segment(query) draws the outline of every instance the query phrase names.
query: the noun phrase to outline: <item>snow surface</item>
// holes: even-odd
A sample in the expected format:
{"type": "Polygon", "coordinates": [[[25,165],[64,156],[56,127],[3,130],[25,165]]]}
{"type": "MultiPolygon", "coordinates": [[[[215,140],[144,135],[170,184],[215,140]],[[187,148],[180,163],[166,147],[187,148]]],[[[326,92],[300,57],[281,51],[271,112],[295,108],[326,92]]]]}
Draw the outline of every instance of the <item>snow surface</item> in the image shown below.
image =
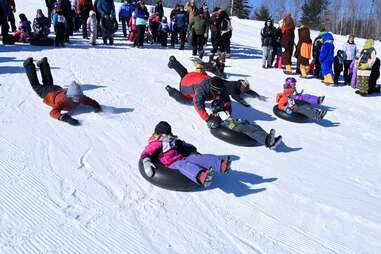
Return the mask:
{"type": "MultiPolygon", "coordinates": [[[[66,48],[42,48],[19,44],[12,46],[0,46],[0,113],[1,117],[0,152],[0,253],[262,253],[381,253],[381,167],[380,136],[381,118],[378,97],[358,97],[350,87],[326,87],[317,80],[300,80],[297,87],[315,95],[326,95],[326,104],[330,109],[325,120],[318,124],[297,124],[277,119],[272,112],[276,92],[281,91],[284,74],[278,69],[262,70],[261,65],[261,52],[259,32],[263,22],[233,19],[232,59],[228,59],[226,71],[231,79],[247,78],[255,90],[271,98],[266,102],[250,99],[254,109],[246,109],[234,103],[234,115],[255,121],[267,130],[274,127],[283,137],[284,143],[274,152],[263,147],[243,148],[230,145],[214,138],[192,107],[180,105],[168,97],[164,85],[177,86],[179,79],[175,72],[167,68],[168,56],[174,55],[191,70],[190,52],[147,45],[143,50],[130,47],[119,35],[114,46],[99,45],[94,49],[77,34],[66,48]],[[181,193],[154,187],[142,178],[137,168],[138,159],[156,123],[161,120],[169,121],[178,136],[196,145],[201,152],[233,156],[232,173],[228,176],[217,175],[210,189],[191,193],[181,193]],[[82,127],[72,127],[49,117],[50,108],[42,103],[32,90],[22,67],[22,61],[29,56],[39,59],[48,56],[56,85],[66,86],[74,79],[82,83],[86,94],[100,102],[106,111],[102,114],[96,114],[85,108],[75,111],[76,116],[82,123],[82,127]]],[[[43,1],[23,0],[17,7],[31,19],[37,8],[45,9],[43,1]]],[[[345,37],[335,36],[335,46],[341,47],[345,37]]],[[[361,47],[364,40],[356,40],[361,47]]],[[[378,53],[381,48],[377,41],[378,53]]]]}

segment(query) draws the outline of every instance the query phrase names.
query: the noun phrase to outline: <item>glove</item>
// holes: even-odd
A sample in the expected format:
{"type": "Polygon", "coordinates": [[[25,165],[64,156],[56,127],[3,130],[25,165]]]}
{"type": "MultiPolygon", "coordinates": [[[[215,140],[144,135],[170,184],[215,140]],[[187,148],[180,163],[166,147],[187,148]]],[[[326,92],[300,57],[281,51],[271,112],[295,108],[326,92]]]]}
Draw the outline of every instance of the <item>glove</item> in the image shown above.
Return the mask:
{"type": "Polygon", "coordinates": [[[290,107],[286,106],[284,109],[284,110],[287,114],[291,115],[293,112],[290,107]]]}
{"type": "Polygon", "coordinates": [[[97,113],[102,112],[102,108],[100,107],[98,107],[94,109],[94,112],[97,113]]]}
{"type": "Polygon", "coordinates": [[[359,68],[360,70],[364,70],[368,69],[369,65],[367,63],[364,63],[360,64],[359,68]]]}
{"type": "Polygon", "coordinates": [[[211,129],[218,128],[220,124],[221,119],[218,117],[211,115],[206,122],[207,122],[207,126],[211,129]]]}
{"type": "Polygon", "coordinates": [[[207,39],[208,37],[208,33],[204,33],[204,38],[207,39]]]}
{"type": "Polygon", "coordinates": [[[181,147],[184,143],[185,142],[179,139],[176,139],[175,141],[175,145],[177,148],[181,147]]]}
{"type": "Polygon", "coordinates": [[[79,121],[71,117],[69,114],[65,113],[66,114],[61,114],[59,118],[59,120],[69,123],[71,125],[75,126],[79,125],[79,121]]]}
{"type": "Polygon", "coordinates": [[[142,162],[143,162],[144,172],[145,170],[145,172],[148,177],[152,177],[154,174],[153,168],[154,169],[156,168],[154,164],[152,163],[150,158],[149,157],[145,157],[147,158],[144,158],[142,162]]]}

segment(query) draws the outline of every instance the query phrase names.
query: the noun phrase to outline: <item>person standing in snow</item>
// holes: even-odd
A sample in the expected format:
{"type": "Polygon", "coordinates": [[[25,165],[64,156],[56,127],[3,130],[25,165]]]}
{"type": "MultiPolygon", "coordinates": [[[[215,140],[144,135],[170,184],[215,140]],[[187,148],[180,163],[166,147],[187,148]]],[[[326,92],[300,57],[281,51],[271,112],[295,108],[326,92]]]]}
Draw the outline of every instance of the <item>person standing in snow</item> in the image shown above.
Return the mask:
{"type": "Polygon", "coordinates": [[[167,19],[164,15],[162,18],[162,22],[160,24],[158,29],[159,41],[162,47],[167,47],[167,42],[169,30],[168,21],[167,23],[167,19]]]}
{"type": "Polygon", "coordinates": [[[281,29],[282,29],[281,45],[283,49],[282,61],[285,66],[285,73],[288,74],[292,74],[291,64],[291,60],[294,46],[294,42],[295,34],[294,32],[295,28],[294,21],[290,13],[289,12],[284,19],[283,25],[281,29]]]}
{"type": "Polygon", "coordinates": [[[206,21],[201,17],[197,9],[195,11],[195,16],[193,17],[189,23],[188,28],[189,31],[192,31],[192,46],[193,48],[192,53],[193,57],[198,55],[201,59],[203,57],[204,53],[204,42],[208,37],[208,25],[206,21]]]}
{"type": "Polygon", "coordinates": [[[323,78],[322,77],[321,72],[321,64],[319,59],[321,51],[322,45],[322,37],[325,32],[323,31],[321,31],[318,36],[314,39],[313,44],[312,54],[313,58],[314,72],[314,76],[319,79],[323,78]]]}
{"type": "Polygon", "coordinates": [[[181,146],[192,146],[177,138],[174,134],[173,136],[171,126],[166,122],[161,120],[155,127],[154,133],[152,135],[149,139],[148,144],[141,154],[140,159],[142,160],[145,173],[149,177],[153,177],[156,166],[151,162],[155,159],[158,159],[161,164],[168,168],[178,171],[192,181],[207,188],[211,183],[216,170],[226,175],[231,171],[230,167],[231,161],[229,157],[225,157],[213,155],[207,155],[196,153],[190,154],[189,156],[185,156],[180,153],[181,146]]]}
{"type": "Polygon", "coordinates": [[[89,17],[87,20],[85,25],[87,26],[87,32],[90,36],[89,37],[90,42],[93,46],[96,45],[97,34],[98,24],[95,11],[91,10],[89,13],[89,17]]]}
{"type": "Polygon", "coordinates": [[[8,9],[9,7],[8,16],[8,20],[11,25],[11,31],[14,32],[16,31],[15,17],[14,14],[16,11],[15,1],[13,0],[7,0],[8,2],[8,9]]]}
{"type": "Polygon", "coordinates": [[[230,18],[227,12],[226,11],[222,11],[220,15],[221,21],[221,40],[222,46],[221,50],[223,54],[225,51],[225,56],[222,57],[223,59],[232,57],[231,56],[231,46],[230,48],[232,33],[233,29],[232,27],[230,18]]]}
{"type": "Polygon", "coordinates": [[[102,34],[103,43],[106,45],[109,40],[109,45],[113,45],[114,41],[114,34],[118,27],[118,24],[115,18],[111,15],[104,15],[101,20],[101,24],[102,34]]]}
{"type": "Polygon", "coordinates": [[[356,45],[354,41],[354,36],[349,34],[347,42],[344,43],[343,48],[344,68],[344,81],[345,85],[350,85],[351,79],[351,75],[347,72],[349,72],[349,68],[352,62],[355,58],[357,50],[356,45]]]}
{"type": "Polygon", "coordinates": [[[164,15],[164,11],[163,4],[161,0],[158,0],[155,5],[154,12],[156,15],[156,12],[159,17],[161,21],[164,15]]]}
{"type": "Polygon", "coordinates": [[[374,40],[372,39],[367,39],[364,44],[364,47],[360,54],[359,60],[358,60],[357,64],[358,68],[357,72],[357,76],[359,84],[359,90],[356,91],[356,95],[357,94],[364,96],[368,95],[369,91],[369,81],[371,74],[373,65],[375,64],[377,58],[376,53],[376,51],[374,47],[374,40]]]}
{"type": "Polygon", "coordinates": [[[132,15],[132,13],[135,9],[135,7],[131,2],[131,0],[124,0],[124,2],[121,6],[119,10],[119,15],[118,13],[119,18],[119,22],[121,22],[122,26],[123,37],[127,37],[127,31],[126,27],[128,26],[128,23],[132,15]]]}
{"type": "Polygon", "coordinates": [[[135,16],[136,27],[137,31],[135,40],[134,45],[135,46],[139,48],[143,48],[144,39],[145,31],[147,23],[149,17],[149,13],[145,4],[143,0],[139,0],[135,9],[135,16]]]}
{"type": "Polygon", "coordinates": [[[298,30],[299,42],[298,40],[297,49],[297,58],[298,60],[301,77],[306,78],[308,73],[309,73],[309,59],[311,58],[312,42],[311,38],[310,37],[310,31],[308,27],[302,25],[298,30]]]}
{"type": "Polygon", "coordinates": [[[273,21],[270,17],[265,21],[265,25],[261,30],[261,37],[263,53],[262,58],[262,68],[266,69],[267,68],[271,68],[272,66],[272,53],[274,49],[275,39],[275,35],[276,31],[273,25],[273,21]]]}
{"type": "Polygon", "coordinates": [[[90,15],[90,11],[92,11],[94,10],[94,6],[93,5],[92,0],[80,0],[79,4],[79,8],[80,14],[82,21],[82,37],[85,39],[89,38],[88,37],[87,21],[90,15]]]}
{"type": "Polygon", "coordinates": [[[343,52],[342,50],[338,50],[336,56],[334,58],[334,84],[337,85],[340,75],[343,70],[344,61],[343,56],[343,52]]]}
{"type": "Polygon", "coordinates": [[[42,98],[44,103],[52,107],[49,115],[54,118],[68,123],[75,126],[79,125],[79,121],[73,118],[67,113],[61,113],[61,111],[67,111],[69,112],[81,104],[92,106],[94,108],[94,112],[101,112],[101,106],[94,100],[84,95],[79,85],[74,80],[68,89],[65,89],[59,86],[54,85],[49,64],[46,57],[37,62],[37,66],[40,68],[43,85],[40,84],[37,75],[35,66],[33,62],[33,58],[30,57],[25,60],[23,64],[25,70],[31,86],[38,96],[42,98]]]}
{"type": "Polygon", "coordinates": [[[55,41],[55,45],[56,47],[61,46],[63,47],[65,44],[65,35],[67,32],[67,23],[65,18],[62,13],[62,10],[59,4],[56,4],[55,8],[52,14],[52,25],[54,26],[55,34],[56,34],[55,41]]]}
{"type": "Polygon", "coordinates": [[[319,56],[319,60],[321,64],[322,74],[324,78],[322,82],[326,84],[327,85],[333,84],[334,82],[333,77],[332,68],[334,57],[334,43],[333,45],[334,40],[333,35],[330,33],[325,33],[322,37],[323,42],[322,49],[319,56]]]}

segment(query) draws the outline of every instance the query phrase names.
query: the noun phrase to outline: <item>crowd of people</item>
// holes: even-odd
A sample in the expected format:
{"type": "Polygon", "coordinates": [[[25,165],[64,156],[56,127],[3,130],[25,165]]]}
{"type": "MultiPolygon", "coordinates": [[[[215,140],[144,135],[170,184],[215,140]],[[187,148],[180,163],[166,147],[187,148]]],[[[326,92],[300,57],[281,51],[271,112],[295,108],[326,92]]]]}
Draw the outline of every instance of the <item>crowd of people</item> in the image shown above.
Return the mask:
{"type": "MultiPolygon", "coordinates": [[[[145,43],[159,43],[163,48],[168,47],[184,50],[186,42],[192,45],[192,56],[196,57],[195,70],[190,72],[173,56],[169,59],[168,67],[175,70],[180,75],[180,85],[178,90],[169,86],[165,87],[169,95],[177,101],[184,104],[193,104],[196,111],[210,129],[225,128],[241,134],[270,149],[275,149],[282,140],[282,136],[276,136],[274,128],[267,132],[257,124],[241,119],[236,119],[232,116],[231,97],[243,106],[250,107],[243,96],[250,96],[263,101],[267,98],[251,90],[247,80],[230,81],[225,79],[223,74],[225,59],[231,56],[230,43],[233,29],[230,18],[226,11],[216,8],[210,14],[207,5],[197,6],[191,1],[184,6],[177,3],[170,13],[169,18],[165,16],[162,0],[158,0],[155,6],[148,9],[143,0],[137,1],[123,0],[117,12],[113,0],[46,0],[47,17],[42,10],[38,9],[32,23],[23,12],[19,14],[19,23],[16,27],[14,15],[16,8],[14,0],[2,0],[0,6],[1,24],[3,44],[11,44],[15,42],[29,43],[33,45],[54,45],[59,48],[70,42],[70,36],[81,30],[83,39],[95,46],[100,37],[104,44],[114,45],[114,36],[120,22],[123,37],[132,42],[134,47],[143,48],[145,43]],[[208,62],[202,61],[209,37],[211,42],[208,62]],[[206,111],[205,101],[211,101],[211,114],[206,111]],[[52,25],[55,36],[50,35],[52,25]],[[212,72],[216,76],[210,76],[206,71],[212,72]]],[[[284,73],[291,76],[284,80],[283,92],[276,94],[277,110],[291,116],[300,114],[317,122],[322,120],[327,112],[315,106],[321,105],[325,97],[298,92],[296,86],[297,80],[290,75],[298,74],[302,78],[319,78],[327,85],[338,84],[342,71],[345,84],[357,89],[356,93],[363,96],[381,91],[376,84],[379,75],[380,63],[374,47],[374,40],[367,38],[362,50],[358,50],[353,36],[349,35],[346,43],[335,53],[334,38],[331,33],[322,30],[312,42],[309,28],[303,25],[297,28],[299,42],[295,43],[295,23],[290,13],[283,18],[279,22],[279,26],[275,27],[272,18],[267,19],[261,33],[263,53],[262,68],[284,68],[284,73]],[[297,59],[295,71],[291,66],[293,55],[297,59]]],[[[214,173],[209,167],[217,169],[223,173],[229,173],[231,160],[218,157],[197,155],[184,156],[176,151],[179,140],[172,134],[170,124],[161,121],[156,127],[147,147],[143,152],[141,158],[147,176],[152,176],[154,165],[150,158],[158,151],[162,151],[159,160],[163,165],[177,169],[191,180],[206,187],[210,182],[214,173]]],[[[32,88],[52,110],[50,114],[53,118],[75,125],[80,125],[79,121],[60,111],[69,111],[80,104],[91,105],[97,113],[102,110],[100,105],[94,100],[84,95],[79,84],[73,81],[68,89],[54,85],[48,62],[45,57],[36,63],[41,72],[42,84],[38,80],[32,57],[24,60],[24,67],[32,88]]]]}
{"type": "Polygon", "coordinates": [[[295,24],[291,14],[289,14],[279,21],[278,27],[275,27],[271,18],[267,19],[264,26],[261,30],[261,35],[263,52],[262,63],[262,68],[285,68],[285,73],[289,75],[299,74],[301,78],[313,78],[322,79],[322,82],[328,85],[338,85],[341,73],[343,73],[344,86],[349,85],[356,89],[356,93],[365,96],[372,93],[380,93],[380,87],[375,83],[379,77],[380,61],[377,57],[373,39],[367,39],[364,44],[362,50],[359,50],[355,42],[353,35],[349,35],[347,40],[341,48],[337,50],[335,55],[334,38],[332,34],[326,31],[321,31],[316,38],[312,41],[309,28],[303,25],[297,29],[298,35],[298,40],[295,44],[295,24]],[[291,67],[291,59],[293,55],[297,60],[295,73],[291,67]]]}

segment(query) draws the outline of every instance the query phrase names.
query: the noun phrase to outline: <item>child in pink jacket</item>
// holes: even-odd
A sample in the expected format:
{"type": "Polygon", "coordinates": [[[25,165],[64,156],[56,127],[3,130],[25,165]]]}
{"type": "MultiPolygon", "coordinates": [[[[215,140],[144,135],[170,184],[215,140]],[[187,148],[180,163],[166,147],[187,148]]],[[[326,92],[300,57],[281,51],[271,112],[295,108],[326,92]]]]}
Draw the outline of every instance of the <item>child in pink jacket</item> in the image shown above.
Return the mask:
{"type": "Polygon", "coordinates": [[[149,138],[149,143],[144,150],[141,155],[145,172],[148,177],[152,177],[154,174],[155,165],[152,163],[151,158],[157,156],[160,163],[164,165],[165,167],[180,171],[185,176],[194,182],[202,185],[205,187],[209,186],[214,175],[215,170],[219,171],[225,174],[229,174],[231,161],[230,161],[229,157],[225,159],[219,156],[213,155],[192,154],[185,157],[179,151],[180,147],[188,144],[174,136],[171,131],[171,127],[167,122],[161,121],[156,125],[154,134],[149,138]]]}
{"type": "Polygon", "coordinates": [[[136,37],[137,30],[136,21],[136,17],[135,12],[133,12],[128,24],[129,30],[130,32],[129,37],[129,41],[134,42],[136,37]]]}

